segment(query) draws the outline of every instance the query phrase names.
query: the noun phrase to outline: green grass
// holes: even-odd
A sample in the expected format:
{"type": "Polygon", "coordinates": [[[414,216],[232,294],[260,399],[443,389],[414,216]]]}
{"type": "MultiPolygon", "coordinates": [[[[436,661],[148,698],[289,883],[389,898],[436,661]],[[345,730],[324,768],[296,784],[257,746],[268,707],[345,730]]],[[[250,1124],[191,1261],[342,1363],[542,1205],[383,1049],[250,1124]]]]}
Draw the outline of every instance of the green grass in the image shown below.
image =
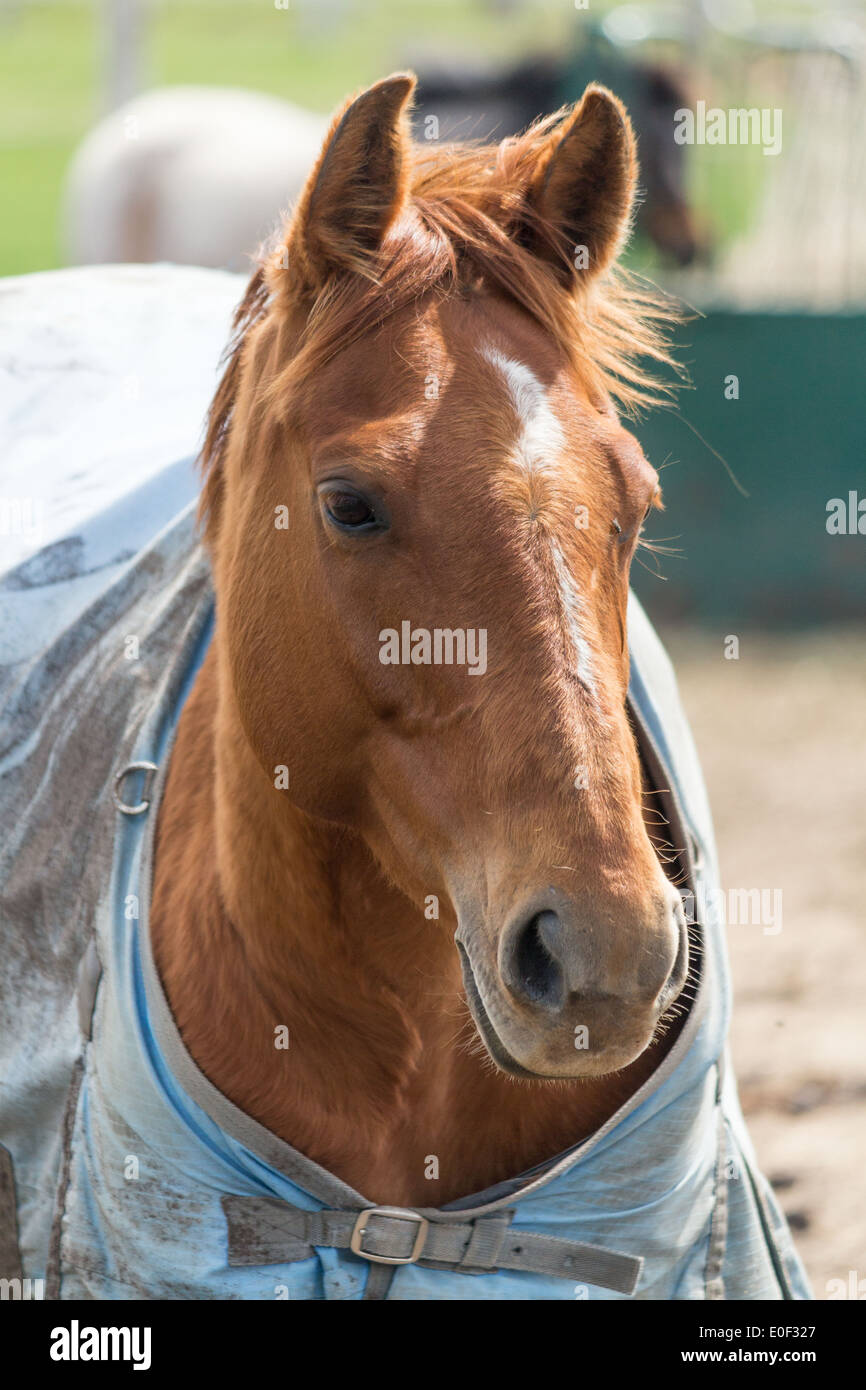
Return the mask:
{"type": "Polygon", "coordinates": [[[75,145],[93,118],[95,84],[94,27],[89,6],[76,4],[12,6],[0,11],[0,255],[0,274],[14,274],[61,264],[59,229],[59,200],[63,172],[75,145]]]}
{"type": "MultiPolygon", "coordinates": [[[[159,0],[147,6],[144,75],[147,85],[190,83],[239,86],[271,92],[323,112],[332,108],[348,91],[406,63],[408,55],[427,45],[441,51],[505,54],[523,51],[532,39],[555,45],[572,16],[559,0],[540,0],[533,15],[497,16],[469,0],[355,0],[333,31],[318,18],[316,6],[300,6],[293,0],[288,11],[276,9],[272,0],[159,0]]],[[[25,4],[12,0],[0,9],[0,276],[50,268],[63,263],[59,224],[63,173],[75,147],[103,110],[102,33],[97,5],[76,0],[34,0],[25,4]]]]}
{"type": "Polygon", "coordinates": [[[152,28],[153,66],[160,81],[239,85],[270,91],[316,109],[328,110],[351,90],[405,64],[414,51],[432,47],[452,53],[506,55],[522,51],[533,38],[553,47],[561,39],[571,16],[560,0],[543,0],[535,5],[535,13],[498,17],[471,0],[355,0],[333,29],[315,18],[315,9],[277,10],[271,1],[218,0],[212,5],[204,0],[184,0],[157,9],[152,28]]]}
{"type": "Polygon", "coordinates": [[[59,193],[65,168],[75,146],[75,139],[56,139],[38,143],[25,144],[14,148],[0,147],[0,187],[3,191],[3,216],[0,222],[0,274],[11,275],[53,267],[63,263],[60,235],[59,193]]]}

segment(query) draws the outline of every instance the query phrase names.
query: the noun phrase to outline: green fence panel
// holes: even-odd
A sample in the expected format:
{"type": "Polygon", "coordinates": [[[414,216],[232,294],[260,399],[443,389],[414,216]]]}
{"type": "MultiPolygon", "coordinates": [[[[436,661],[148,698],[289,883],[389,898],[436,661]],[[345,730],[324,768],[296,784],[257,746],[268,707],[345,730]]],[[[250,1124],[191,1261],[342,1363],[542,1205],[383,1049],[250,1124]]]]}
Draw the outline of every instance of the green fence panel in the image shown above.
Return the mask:
{"type": "MultiPolygon", "coordinates": [[[[735,631],[737,623],[792,626],[862,618],[866,612],[866,411],[866,316],[713,312],[680,327],[678,357],[688,365],[694,389],[682,391],[676,410],[654,412],[635,428],[649,459],[662,472],[665,512],[651,516],[646,537],[669,540],[683,554],[658,560],[665,583],[635,564],[634,587],[658,618],[718,623],[735,631]],[[831,534],[828,530],[828,502],[841,498],[853,533],[831,534]],[[711,449],[724,457],[750,496],[742,497],[711,449]],[[726,399],[726,380],[736,376],[738,398],[726,399]],[[857,504],[863,500],[862,535],[857,530],[857,504]]],[[[654,556],[641,557],[652,569],[654,556]]]]}

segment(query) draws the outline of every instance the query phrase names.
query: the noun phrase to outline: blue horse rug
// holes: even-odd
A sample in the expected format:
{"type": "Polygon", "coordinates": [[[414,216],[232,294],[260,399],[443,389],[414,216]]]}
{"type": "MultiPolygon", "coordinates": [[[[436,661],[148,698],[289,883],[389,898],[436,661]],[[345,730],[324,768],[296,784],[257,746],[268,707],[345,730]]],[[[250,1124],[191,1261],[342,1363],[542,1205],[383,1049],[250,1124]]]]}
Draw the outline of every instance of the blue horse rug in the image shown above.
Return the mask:
{"type": "MultiPolygon", "coordinates": [[[[0,576],[0,878],[4,956],[0,976],[0,1279],[44,1280],[47,1297],[109,1299],[675,1300],[809,1298],[808,1284],[771,1191],[757,1167],[725,1059],[730,983],[722,923],[710,905],[720,900],[713,833],[700,770],[668,660],[638,602],[630,603],[631,708],[643,760],[665,796],[673,841],[687,847],[689,887],[698,910],[700,965],[696,996],[680,1035],[653,1075],[596,1134],[527,1173],[437,1210],[378,1207],[236,1108],[197,1068],[175,1025],[150,952],[148,917],[156,817],[179,715],[212,635],[213,597],[209,566],[195,528],[196,477],[191,459],[161,451],[151,475],[0,576]]],[[[81,275],[81,361],[93,312],[93,271],[81,275]]],[[[171,303],[160,270],[137,286],[150,305],[171,303]]],[[[182,326],[177,336],[178,371],[197,351],[215,358],[218,345],[184,344],[182,326]]]]}

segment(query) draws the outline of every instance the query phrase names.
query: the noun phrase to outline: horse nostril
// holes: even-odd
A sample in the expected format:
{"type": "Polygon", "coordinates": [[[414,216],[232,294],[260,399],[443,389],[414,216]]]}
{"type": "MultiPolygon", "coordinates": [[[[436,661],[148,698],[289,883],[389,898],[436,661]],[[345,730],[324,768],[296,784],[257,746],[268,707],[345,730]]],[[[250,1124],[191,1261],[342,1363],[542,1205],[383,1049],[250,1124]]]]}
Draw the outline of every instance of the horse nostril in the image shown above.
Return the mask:
{"type": "Polygon", "coordinates": [[[549,944],[555,942],[559,923],[557,913],[544,910],[534,915],[519,933],[513,946],[513,968],[510,972],[515,990],[523,994],[530,1002],[560,1009],[564,999],[564,979],[562,970],[549,944]]]}

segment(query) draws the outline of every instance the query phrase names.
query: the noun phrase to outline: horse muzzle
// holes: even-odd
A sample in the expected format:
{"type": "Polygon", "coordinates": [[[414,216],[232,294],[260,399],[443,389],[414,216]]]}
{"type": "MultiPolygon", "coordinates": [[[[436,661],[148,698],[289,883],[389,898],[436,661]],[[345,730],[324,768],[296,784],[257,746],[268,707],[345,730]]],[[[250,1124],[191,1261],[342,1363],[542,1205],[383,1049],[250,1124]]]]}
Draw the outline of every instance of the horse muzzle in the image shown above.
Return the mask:
{"type": "Polygon", "coordinates": [[[461,962],[467,1004],[489,1055],[501,1070],[520,1077],[563,1079],[606,1075],[630,1064],[652,1043],[660,1019],[677,999],[687,980],[689,964],[688,930],[678,893],[668,884],[658,905],[655,924],[641,930],[612,930],[575,924],[559,902],[515,912],[501,933],[495,948],[478,925],[461,921],[455,939],[461,962]]]}

